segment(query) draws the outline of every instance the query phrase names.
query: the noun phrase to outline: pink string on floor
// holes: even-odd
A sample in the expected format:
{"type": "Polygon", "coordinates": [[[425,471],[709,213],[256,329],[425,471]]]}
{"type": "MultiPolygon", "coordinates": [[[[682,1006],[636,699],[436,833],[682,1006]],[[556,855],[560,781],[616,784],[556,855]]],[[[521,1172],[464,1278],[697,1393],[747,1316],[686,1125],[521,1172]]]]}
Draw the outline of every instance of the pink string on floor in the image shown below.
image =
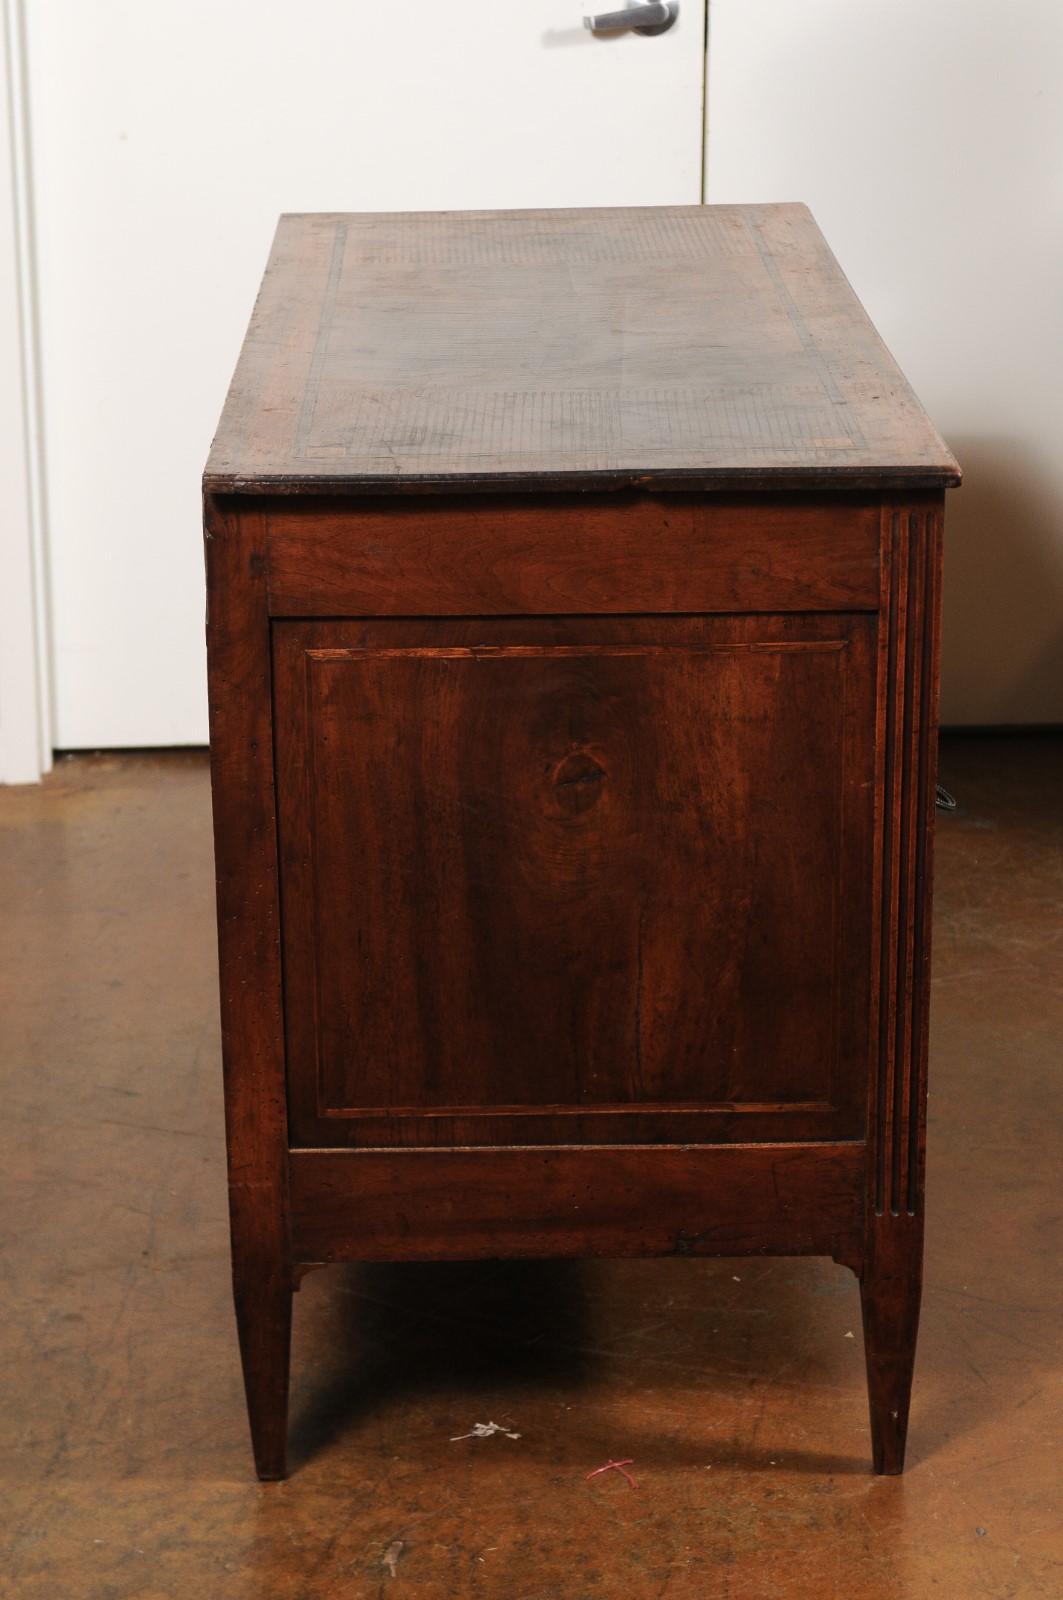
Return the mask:
{"type": "Polygon", "coordinates": [[[638,1484],[631,1474],[626,1471],[626,1467],[633,1465],[633,1458],[625,1458],[621,1460],[611,1460],[586,1475],[585,1481],[610,1470],[617,1470],[626,1480],[632,1489],[638,1489],[638,1484]]]}

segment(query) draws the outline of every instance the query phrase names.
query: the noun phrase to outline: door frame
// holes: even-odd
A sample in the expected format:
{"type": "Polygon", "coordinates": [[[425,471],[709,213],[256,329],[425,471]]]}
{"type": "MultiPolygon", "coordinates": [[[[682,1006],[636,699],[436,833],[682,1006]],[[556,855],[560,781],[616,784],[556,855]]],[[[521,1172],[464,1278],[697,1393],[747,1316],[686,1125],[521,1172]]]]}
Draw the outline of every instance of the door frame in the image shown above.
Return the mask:
{"type": "Polygon", "coordinates": [[[47,520],[40,377],[36,258],[25,29],[23,0],[3,0],[3,72],[0,81],[0,480],[5,486],[3,516],[0,520],[0,784],[37,782],[52,766],[52,727],[47,566],[47,520]]]}

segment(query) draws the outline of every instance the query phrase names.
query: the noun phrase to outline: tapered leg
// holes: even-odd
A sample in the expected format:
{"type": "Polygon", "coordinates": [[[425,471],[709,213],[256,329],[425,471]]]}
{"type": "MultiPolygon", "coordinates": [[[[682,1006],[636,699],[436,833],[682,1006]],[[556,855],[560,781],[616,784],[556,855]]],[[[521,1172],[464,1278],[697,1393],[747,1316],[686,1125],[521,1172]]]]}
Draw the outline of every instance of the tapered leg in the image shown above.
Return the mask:
{"type": "Polygon", "coordinates": [[[877,1473],[898,1474],[903,1471],[922,1282],[932,857],[936,775],[938,655],[941,563],[941,499],[936,496],[884,508],[883,583],[888,600],[880,631],[880,687],[884,714],[879,957],[878,965],[877,1062],[870,1101],[868,1214],[861,1285],[874,1464],[877,1473]]]}
{"type": "Polygon", "coordinates": [[[233,1281],[239,1340],[254,1459],[258,1477],[266,1482],[286,1477],[287,1427],[292,1299],[292,1285],[287,1274],[264,1275],[234,1263],[233,1281]]]}
{"type": "Polygon", "coordinates": [[[887,1215],[873,1218],[867,1262],[860,1280],[874,1470],[878,1474],[896,1475],[903,1473],[921,1296],[922,1266],[922,1219],[911,1215],[898,1216],[887,1215]]]}
{"type": "Polygon", "coordinates": [[[274,781],[269,607],[266,591],[266,523],[261,508],[206,496],[204,504],[208,591],[208,662],[222,1037],[234,1294],[250,1424],[258,1473],[264,1480],[284,1477],[292,1288],[289,1223],[286,1075],[280,958],[280,914],[274,781]]]}

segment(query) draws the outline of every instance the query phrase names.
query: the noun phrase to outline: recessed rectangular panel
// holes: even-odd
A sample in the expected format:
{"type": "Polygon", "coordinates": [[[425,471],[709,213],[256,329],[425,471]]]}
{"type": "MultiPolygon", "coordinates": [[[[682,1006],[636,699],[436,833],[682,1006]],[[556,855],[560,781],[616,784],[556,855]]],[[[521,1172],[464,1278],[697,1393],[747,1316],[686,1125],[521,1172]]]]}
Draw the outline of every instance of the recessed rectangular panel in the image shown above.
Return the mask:
{"type": "Polygon", "coordinates": [[[318,1143],[322,1126],[362,1118],[365,1135],[434,1118],[506,1115],[536,1133],[536,1117],[598,1119],[618,1138],[637,1136],[638,1113],[658,1119],[702,1112],[829,1118],[835,1107],[842,999],[839,958],[846,791],[851,784],[845,687],[852,667],[851,621],[753,618],[485,624],[296,624],[278,627],[278,746],[294,735],[293,760],[281,780],[288,1008],[313,1019],[292,1037],[311,1040],[314,1057],[290,1062],[297,1128],[308,1115],[318,1143]]]}

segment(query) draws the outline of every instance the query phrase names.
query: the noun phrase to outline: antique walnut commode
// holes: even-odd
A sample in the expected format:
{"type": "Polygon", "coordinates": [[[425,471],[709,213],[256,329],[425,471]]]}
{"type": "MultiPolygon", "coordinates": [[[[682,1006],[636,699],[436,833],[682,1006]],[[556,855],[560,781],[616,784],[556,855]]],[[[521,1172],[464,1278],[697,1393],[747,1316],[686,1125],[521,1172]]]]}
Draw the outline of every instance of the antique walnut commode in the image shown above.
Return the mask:
{"type": "Polygon", "coordinates": [[[226,1096],[235,1297],[256,1461],[261,1477],[284,1475],[291,1294],[303,1266],[340,1260],[661,1254],[825,1253],[861,1279],[875,1470],[902,1470],[921,1280],[929,899],[943,497],[959,471],[861,309],[803,206],[284,217],[205,474],[209,665],[226,1096]]]}

